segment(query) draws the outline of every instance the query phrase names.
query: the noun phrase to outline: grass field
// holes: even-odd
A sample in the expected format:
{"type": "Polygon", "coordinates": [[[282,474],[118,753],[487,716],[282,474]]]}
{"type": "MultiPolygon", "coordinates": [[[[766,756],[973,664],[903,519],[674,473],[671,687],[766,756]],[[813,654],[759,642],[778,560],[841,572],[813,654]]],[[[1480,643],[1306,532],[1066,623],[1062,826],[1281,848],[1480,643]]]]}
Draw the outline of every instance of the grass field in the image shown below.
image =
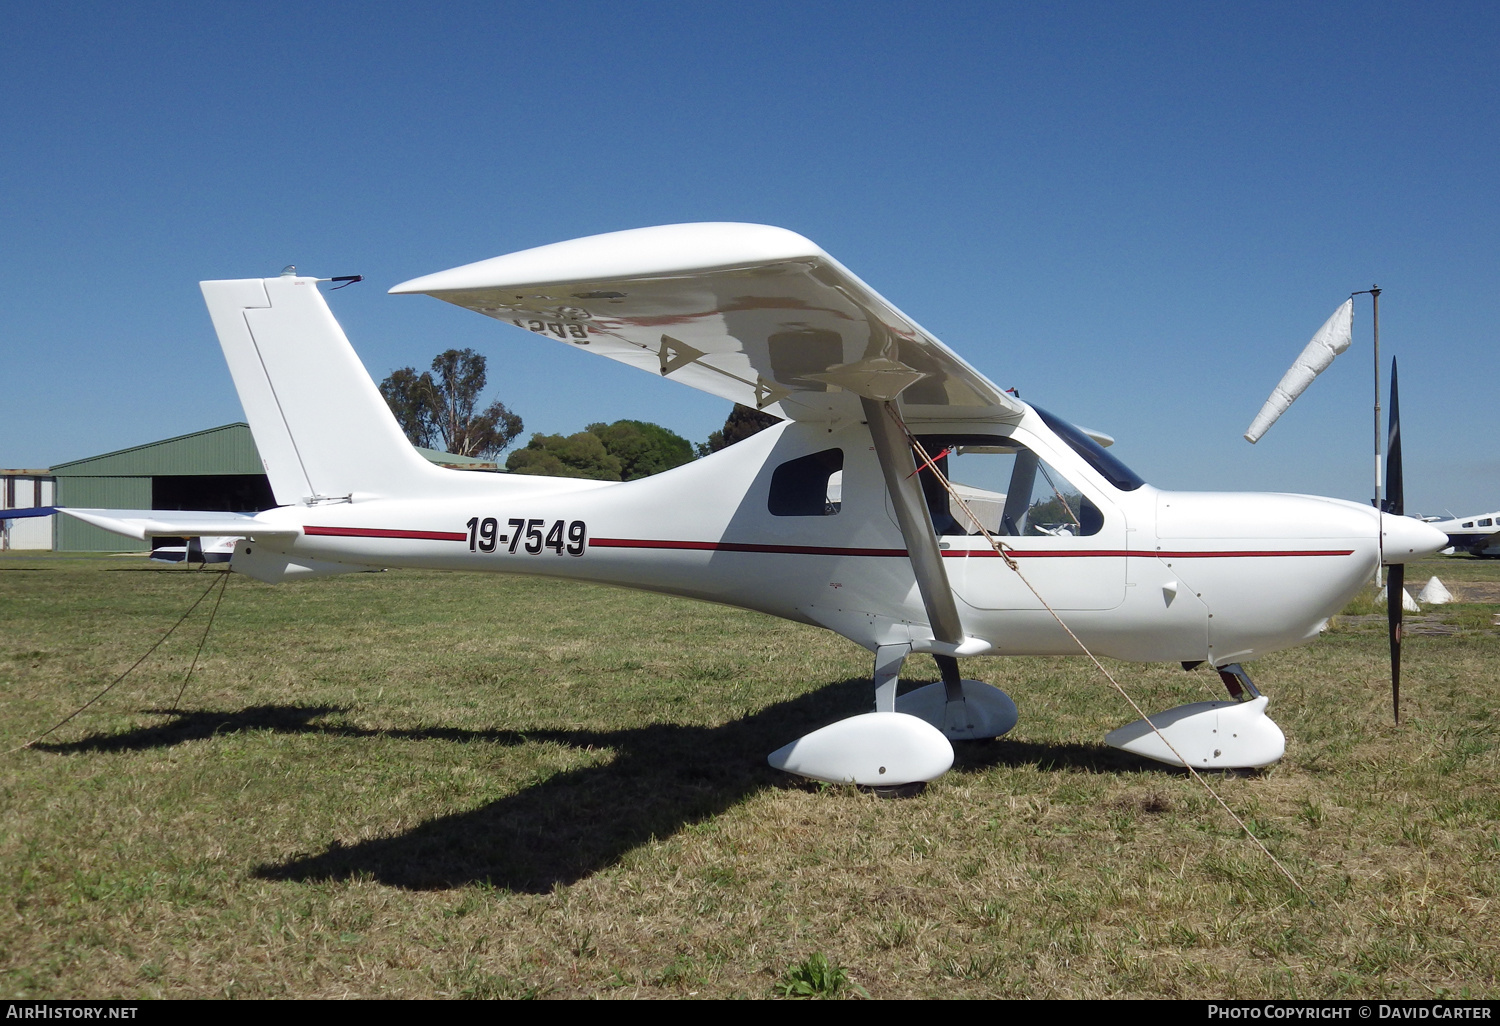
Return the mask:
{"type": "MultiPolygon", "coordinates": [[[[1010,691],[1022,711],[1019,728],[998,743],[959,745],[955,770],[909,801],[795,782],[764,765],[769,750],[870,703],[868,655],[832,634],[735,610],[636,593],[541,580],[392,571],[273,587],[235,576],[181,705],[170,711],[207,617],[207,602],[136,674],[37,748],[0,755],[0,992],[6,997],[766,997],[787,991],[876,997],[1494,997],[1500,993],[1500,792],[1496,785],[1500,564],[1439,558],[1407,573],[1417,587],[1432,572],[1484,601],[1445,607],[1407,642],[1402,727],[1391,725],[1383,626],[1352,614],[1319,642],[1249,666],[1288,737],[1287,759],[1264,774],[1216,776],[1214,784],[1301,883],[1296,891],[1188,777],[1102,746],[1102,734],[1135,717],[1082,659],[970,660],[965,669],[1010,691]]],[[[209,575],[122,558],[6,557],[0,559],[0,744],[11,750],[67,714],[128,667],[209,584],[209,575]]],[[[1223,695],[1211,671],[1119,664],[1120,680],[1151,710],[1223,695]]]]}

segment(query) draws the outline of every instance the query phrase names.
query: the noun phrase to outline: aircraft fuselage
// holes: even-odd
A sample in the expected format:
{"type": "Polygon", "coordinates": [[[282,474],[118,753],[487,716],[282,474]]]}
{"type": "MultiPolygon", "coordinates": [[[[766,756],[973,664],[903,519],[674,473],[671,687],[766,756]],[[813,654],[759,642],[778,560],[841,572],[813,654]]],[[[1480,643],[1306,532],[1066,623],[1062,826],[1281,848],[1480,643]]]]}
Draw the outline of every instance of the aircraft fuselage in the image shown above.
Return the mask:
{"type": "MultiPolygon", "coordinates": [[[[866,428],[784,423],[704,459],[653,477],[622,483],[495,476],[490,494],[473,481],[467,498],[336,502],[266,511],[259,519],[302,528],[291,541],[241,542],[312,563],[538,574],[639,588],[739,606],[829,628],[868,648],[910,643],[914,651],[935,650],[920,596],[866,428]],[[841,468],[837,502],[775,496],[778,468],[837,451],[841,468]]],[[[942,555],[966,634],[995,654],[1073,654],[1078,650],[1042,603],[1043,599],[1097,653],[1138,661],[1240,661],[1310,640],[1369,581],[1380,558],[1377,513],[1354,503],[1299,495],[1166,492],[1144,484],[1127,491],[1115,487],[1032,413],[1016,425],[943,423],[912,428],[968,437],[997,433],[1039,455],[1099,512],[1088,533],[1000,536],[1016,570],[977,532],[943,535],[942,555]]],[[[236,568],[254,568],[241,552],[236,568]]]]}

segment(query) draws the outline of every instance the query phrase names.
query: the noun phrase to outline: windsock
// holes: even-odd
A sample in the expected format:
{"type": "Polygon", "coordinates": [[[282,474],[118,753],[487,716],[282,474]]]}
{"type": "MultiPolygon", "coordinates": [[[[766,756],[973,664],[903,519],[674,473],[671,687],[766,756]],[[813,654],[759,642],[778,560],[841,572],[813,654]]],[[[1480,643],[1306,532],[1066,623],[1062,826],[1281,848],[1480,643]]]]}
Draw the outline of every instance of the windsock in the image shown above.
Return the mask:
{"type": "Polygon", "coordinates": [[[1258,441],[1298,396],[1308,387],[1312,380],[1333,362],[1334,357],[1346,351],[1352,340],[1352,318],[1353,302],[1352,298],[1343,303],[1316,333],[1277,385],[1243,437],[1252,444],[1258,441]]]}

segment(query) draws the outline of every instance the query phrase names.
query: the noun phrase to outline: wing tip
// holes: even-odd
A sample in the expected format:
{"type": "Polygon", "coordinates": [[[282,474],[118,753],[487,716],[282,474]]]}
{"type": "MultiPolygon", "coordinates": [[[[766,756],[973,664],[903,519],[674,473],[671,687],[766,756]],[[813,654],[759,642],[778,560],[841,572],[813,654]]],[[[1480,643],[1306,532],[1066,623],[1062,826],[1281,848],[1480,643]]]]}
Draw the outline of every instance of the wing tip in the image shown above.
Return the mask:
{"type": "Polygon", "coordinates": [[[732,222],[694,222],[632,229],[578,238],[522,250],[411,279],[389,288],[388,294],[429,294],[475,289],[515,287],[582,281],[655,276],[798,259],[829,258],[816,244],[792,230],[763,224],[732,222]]]}

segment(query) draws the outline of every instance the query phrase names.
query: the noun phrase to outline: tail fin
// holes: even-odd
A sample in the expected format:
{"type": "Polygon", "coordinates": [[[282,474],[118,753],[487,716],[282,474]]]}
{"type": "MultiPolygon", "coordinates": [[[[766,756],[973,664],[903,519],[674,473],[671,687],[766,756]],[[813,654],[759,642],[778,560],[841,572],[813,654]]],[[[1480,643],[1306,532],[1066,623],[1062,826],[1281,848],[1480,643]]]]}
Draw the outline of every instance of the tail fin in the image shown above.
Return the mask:
{"type": "Polygon", "coordinates": [[[429,493],[444,474],[414,450],[343,333],[312,278],[285,275],[277,278],[201,282],[202,291],[277,502],[288,505],[328,499],[414,496],[429,493]]]}

